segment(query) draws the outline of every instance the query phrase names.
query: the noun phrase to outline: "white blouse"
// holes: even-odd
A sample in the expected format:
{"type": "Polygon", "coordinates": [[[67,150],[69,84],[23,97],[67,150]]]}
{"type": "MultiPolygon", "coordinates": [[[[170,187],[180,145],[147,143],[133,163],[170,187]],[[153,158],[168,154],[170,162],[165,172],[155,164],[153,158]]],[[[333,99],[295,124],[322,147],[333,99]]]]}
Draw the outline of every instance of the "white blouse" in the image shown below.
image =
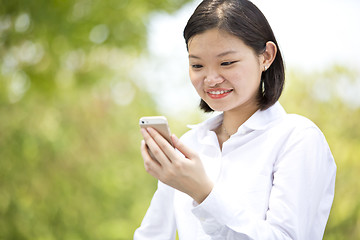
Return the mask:
{"type": "Polygon", "coordinates": [[[134,240],[167,240],[174,239],[177,229],[180,240],[221,239],[240,239],[269,240],[274,239],[318,240],[322,239],[334,196],[336,166],[325,138],[316,125],[306,118],[292,114],[286,114],[279,102],[268,109],[263,111],[258,111],[245,122],[232,137],[224,143],[221,151],[214,129],[222,123],[223,115],[218,115],[200,124],[194,126],[180,139],[188,146],[197,151],[209,176],[215,184],[213,190],[205,200],[199,205],[187,195],[159,182],[158,187],[140,227],[135,231],[134,240]]]}

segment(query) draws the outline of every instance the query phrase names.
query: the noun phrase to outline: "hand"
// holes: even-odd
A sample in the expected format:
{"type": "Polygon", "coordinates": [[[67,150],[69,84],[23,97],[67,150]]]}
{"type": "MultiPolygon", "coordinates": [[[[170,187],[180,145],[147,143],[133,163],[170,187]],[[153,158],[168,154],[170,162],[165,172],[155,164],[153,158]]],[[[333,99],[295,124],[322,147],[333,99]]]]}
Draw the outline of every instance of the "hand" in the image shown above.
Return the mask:
{"type": "Polygon", "coordinates": [[[200,204],[209,194],[213,188],[213,184],[207,175],[198,154],[187,147],[173,134],[171,137],[174,147],[171,146],[157,131],[152,128],[145,129],[140,129],[144,138],[141,144],[141,153],[144,161],[144,165],[147,172],[162,182],[174,188],[187,194],[200,204]],[[177,152],[176,149],[180,151],[182,155],[177,152]]]}

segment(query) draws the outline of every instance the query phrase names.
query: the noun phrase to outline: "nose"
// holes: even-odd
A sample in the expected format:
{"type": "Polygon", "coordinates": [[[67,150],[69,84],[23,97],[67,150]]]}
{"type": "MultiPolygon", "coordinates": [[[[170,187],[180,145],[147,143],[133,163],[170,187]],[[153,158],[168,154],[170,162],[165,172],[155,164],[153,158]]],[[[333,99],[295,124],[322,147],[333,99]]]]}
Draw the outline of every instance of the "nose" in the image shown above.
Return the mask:
{"type": "Polygon", "coordinates": [[[204,83],[210,87],[213,87],[217,85],[218,84],[222,83],[224,80],[224,79],[221,75],[216,72],[211,72],[206,75],[204,79],[204,83]]]}

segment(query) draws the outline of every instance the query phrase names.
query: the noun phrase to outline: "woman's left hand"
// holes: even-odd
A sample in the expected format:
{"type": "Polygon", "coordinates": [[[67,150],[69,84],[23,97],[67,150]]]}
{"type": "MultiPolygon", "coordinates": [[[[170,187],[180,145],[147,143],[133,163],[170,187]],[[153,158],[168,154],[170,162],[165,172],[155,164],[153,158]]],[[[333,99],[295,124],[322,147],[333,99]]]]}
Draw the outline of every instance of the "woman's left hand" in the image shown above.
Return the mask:
{"type": "Polygon", "coordinates": [[[140,129],[144,138],[141,144],[141,153],[144,161],[144,165],[147,172],[162,182],[174,188],[187,194],[200,204],[209,194],[213,188],[213,184],[207,175],[198,154],[180,142],[178,138],[173,134],[171,137],[174,147],[153,128],[148,128],[146,129],[140,129]],[[182,155],[177,152],[176,149],[180,151],[182,155]]]}

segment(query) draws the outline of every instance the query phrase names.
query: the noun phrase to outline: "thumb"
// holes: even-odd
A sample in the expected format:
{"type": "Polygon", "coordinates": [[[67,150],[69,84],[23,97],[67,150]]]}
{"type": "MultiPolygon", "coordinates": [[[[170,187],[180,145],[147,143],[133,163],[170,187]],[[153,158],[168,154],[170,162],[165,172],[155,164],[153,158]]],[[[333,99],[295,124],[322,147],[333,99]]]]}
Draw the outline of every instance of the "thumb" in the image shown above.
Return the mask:
{"type": "Polygon", "coordinates": [[[193,150],[189,148],[179,140],[176,136],[177,135],[172,134],[171,138],[175,148],[179,150],[185,157],[189,159],[193,159],[193,158],[197,157],[197,153],[193,151],[193,150]]]}

